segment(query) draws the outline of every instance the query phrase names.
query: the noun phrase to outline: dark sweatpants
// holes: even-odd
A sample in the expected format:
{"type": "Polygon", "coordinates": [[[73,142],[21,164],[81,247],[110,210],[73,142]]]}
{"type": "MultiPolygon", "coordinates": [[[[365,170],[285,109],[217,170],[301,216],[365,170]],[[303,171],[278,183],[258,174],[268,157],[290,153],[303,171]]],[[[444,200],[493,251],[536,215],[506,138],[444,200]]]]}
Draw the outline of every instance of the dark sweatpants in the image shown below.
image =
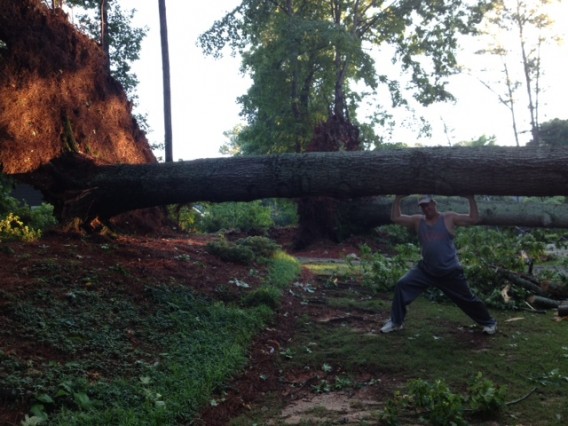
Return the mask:
{"type": "Polygon", "coordinates": [[[485,305],[478,297],[473,295],[468,285],[462,268],[457,269],[441,277],[432,276],[427,273],[418,265],[401,278],[396,285],[392,305],[391,319],[394,324],[399,325],[403,324],[407,311],[406,307],[428,288],[433,286],[438,288],[447,296],[465,313],[474,321],[483,326],[491,325],[495,324],[495,320],[492,318],[485,305]]]}

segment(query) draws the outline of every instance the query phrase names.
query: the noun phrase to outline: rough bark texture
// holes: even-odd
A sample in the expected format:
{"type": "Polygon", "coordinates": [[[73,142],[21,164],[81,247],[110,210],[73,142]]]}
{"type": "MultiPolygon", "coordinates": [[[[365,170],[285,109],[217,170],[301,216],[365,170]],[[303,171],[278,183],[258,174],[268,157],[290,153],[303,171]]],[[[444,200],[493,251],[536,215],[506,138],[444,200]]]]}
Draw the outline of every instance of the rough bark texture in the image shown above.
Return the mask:
{"type": "Polygon", "coordinates": [[[351,198],[400,193],[431,193],[443,195],[464,195],[469,194],[547,196],[568,194],[568,148],[427,148],[374,152],[348,152],[295,154],[207,159],[173,163],[148,165],[89,166],[73,158],[61,158],[44,167],[37,173],[47,199],[55,205],[64,217],[93,217],[100,215],[108,217],[125,211],[153,206],[202,201],[246,201],[274,197],[293,198],[319,196],[351,198]]]}
{"type": "Polygon", "coordinates": [[[533,295],[528,298],[528,302],[534,307],[540,309],[552,309],[557,308],[561,305],[561,301],[556,300],[541,296],[533,295]]]}
{"type": "MultiPolygon", "coordinates": [[[[341,230],[342,226],[339,214],[340,203],[338,199],[328,196],[308,197],[301,198],[297,201],[298,225],[299,232],[295,241],[295,249],[305,248],[315,240],[322,239],[329,239],[333,241],[339,241],[343,236],[341,230]]],[[[362,151],[358,128],[341,116],[335,115],[316,127],[313,138],[306,151],[310,152],[362,151]]],[[[351,166],[357,168],[356,164],[351,166]]]]}
{"type": "MultiPolygon", "coordinates": [[[[508,201],[504,200],[497,201],[484,199],[485,197],[478,197],[477,201],[480,215],[480,225],[499,226],[543,227],[556,228],[568,228],[568,204],[524,203],[521,199],[512,198],[508,201]]],[[[377,197],[373,199],[367,198],[349,201],[342,203],[340,211],[343,219],[350,224],[361,230],[365,230],[390,223],[391,200],[377,197]]],[[[437,198],[439,211],[455,211],[459,213],[468,213],[468,201],[457,199],[449,199],[437,198]]],[[[402,206],[403,213],[408,214],[420,213],[416,200],[412,198],[403,201],[402,206]]]]}

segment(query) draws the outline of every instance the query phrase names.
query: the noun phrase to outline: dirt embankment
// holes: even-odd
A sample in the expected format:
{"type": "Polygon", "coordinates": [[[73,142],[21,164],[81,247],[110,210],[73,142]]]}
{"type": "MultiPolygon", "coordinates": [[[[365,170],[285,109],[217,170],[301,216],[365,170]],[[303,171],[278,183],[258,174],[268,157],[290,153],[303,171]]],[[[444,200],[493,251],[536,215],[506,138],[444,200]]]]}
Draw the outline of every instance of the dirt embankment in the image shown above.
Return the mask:
{"type": "Polygon", "coordinates": [[[140,130],[131,113],[131,106],[121,85],[111,77],[104,53],[97,43],[78,31],[61,9],[51,10],[40,0],[0,0],[0,39],[3,47],[0,51],[0,162],[6,174],[29,173],[67,152],[74,152],[99,164],[128,163],[132,164],[156,162],[145,136],[140,130]]]}

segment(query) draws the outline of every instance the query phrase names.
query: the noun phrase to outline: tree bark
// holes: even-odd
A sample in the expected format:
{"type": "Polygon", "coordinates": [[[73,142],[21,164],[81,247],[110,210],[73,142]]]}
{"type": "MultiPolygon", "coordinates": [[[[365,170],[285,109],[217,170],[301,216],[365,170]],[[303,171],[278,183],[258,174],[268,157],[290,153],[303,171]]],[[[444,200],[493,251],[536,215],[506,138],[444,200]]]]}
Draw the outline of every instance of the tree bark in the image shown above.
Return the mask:
{"type": "Polygon", "coordinates": [[[561,305],[561,301],[551,299],[546,297],[533,295],[528,298],[528,301],[533,307],[541,309],[552,309],[557,308],[561,305]]]}
{"type": "Polygon", "coordinates": [[[110,44],[108,26],[108,18],[109,0],[100,0],[100,33],[100,40],[101,46],[105,55],[106,60],[108,69],[110,72],[110,44]]]}
{"type": "MultiPolygon", "coordinates": [[[[525,203],[516,199],[495,201],[478,197],[477,201],[480,215],[480,225],[493,226],[515,226],[536,228],[540,227],[557,228],[568,228],[568,204],[525,203]]],[[[364,230],[391,223],[390,218],[391,200],[377,197],[372,199],[365,198],[343,202],[340,207],[342,221],[348,223],[353,227],[355,232],[359,229],[364,230]]],[[[436,200],[440,211],[454,211],[460,213],[465,213],[469,210],[467,201],[458,199],[445,199],[440,197],[436,200]]],[[[411,198],[403,200],[402,211],[406,214],[420,213],[416,200],[411,198]]]]}
{"type": "Polygon", "coordinates": [[[165,0],[158,0],[160,23],[161,50],[162,54],[163,89],[164,123],[165,135],[164,133],[165,156],[165,162],[173,162],[173,140],[172,121],[171,98],[170,66],[169,53],[168,30],[167,23],[166,4],[165,0]]]}
{"type": "Polygon", "coordinates": [[[536,283],[530,280],[524,278],[515,273],[505,269],[499,268],[498,270],[499,274],[513,284],[522,287],[527,290],[540,296],[544,296],[545,294],[544,290],[536,283]]]}
{"type": "Polygon", "coordinates": [[[488,195],[549,196],[568,195],[568,147],[503,148],[485,148],[422,148],[373,152],[333,152],[205,159],[183,162],[135,165],[96,166],[86,164],[86,160],[63,157],[38,170],[31,182],[44,192],[47,200],[53,203],[62,219],[77,217],[87,220],[96,216],[109,217],[130,210],[162,205],[198,202],[248,201],[265,198],[291,198],[321,196],[340,198],[354,198],[388,194],[429,193],[444,195],[483,194],[488,195]]]}

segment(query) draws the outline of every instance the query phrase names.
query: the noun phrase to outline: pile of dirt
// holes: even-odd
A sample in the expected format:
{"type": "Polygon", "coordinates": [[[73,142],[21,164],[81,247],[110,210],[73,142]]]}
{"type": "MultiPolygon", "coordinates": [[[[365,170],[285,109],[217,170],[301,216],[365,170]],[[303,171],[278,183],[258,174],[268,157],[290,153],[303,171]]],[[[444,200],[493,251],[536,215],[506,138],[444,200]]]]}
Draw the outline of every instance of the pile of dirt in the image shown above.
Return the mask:
{"type": "MultiPolygon", "coordinates": [[[[5,174],[17,176],[18,180],[31,184],[43,193],[44,199],[56,207],[57,212],[61,211],[66,199],[61,183],[73,169],[85,174],[95,165],[116,164],[138,164],[157,163],[146,138],[132,115],[132,106],[123,88],[111,75],[107,59],[99,44],[76,29],[62,9],[50,9],[42,0],[0,0],[0,168],[5,174]]],[[[139,224],[142,232],[153,231],[167,224],[164,212],[160,209],[152,209],[145,212],[128,213],[114,220],[115,225],[121,225],[131,232],[139,224]]]]}
{"type": "Polygon", "coordinates": [[[74,152],[90,159],[96,164],[135,164],[156,162],[146,138],[131,115],[131,106],[121,85],[111,77],[107,60],[101,48],[95,41],[78,31],[61,9],[50,10],[41,0],[0,0],[0,105],[0,162],[6,174],[29,173],[67,152],[74,152]]]}

